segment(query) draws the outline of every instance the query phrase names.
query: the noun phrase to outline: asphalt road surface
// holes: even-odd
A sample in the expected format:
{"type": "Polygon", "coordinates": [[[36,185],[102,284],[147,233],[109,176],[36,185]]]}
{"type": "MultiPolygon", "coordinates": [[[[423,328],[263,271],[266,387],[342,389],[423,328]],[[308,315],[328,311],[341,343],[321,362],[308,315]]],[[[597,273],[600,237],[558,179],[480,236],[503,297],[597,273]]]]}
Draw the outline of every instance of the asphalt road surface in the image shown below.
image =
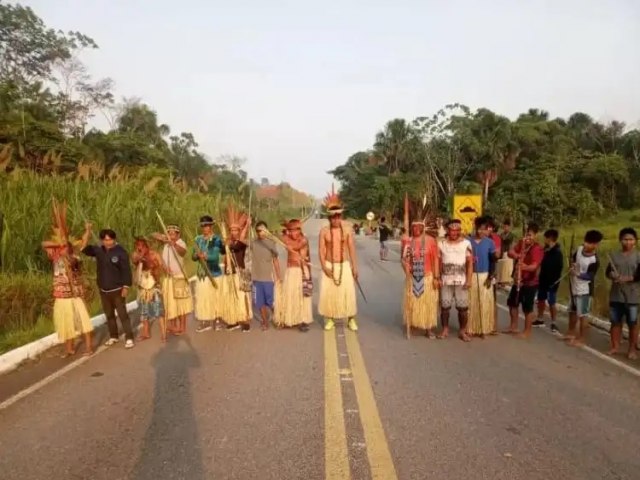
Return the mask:
{"type": "MultiPolygon", "coordinates": [[[[402,275],[397,261],[379,262],[376,241],[358,237],[359,270],[368,303],[360,302],[359,333],[349,332],[340,323],[334,332],[323,332],[319,318],[308,333],[291,330],[261,332],[255,323],[250,333],[220,331],[195,334],[173,339],[163,348],[156,337],[126,352],[121,343],[79,364],[63,364],[51,357],[0,378],[0,476],[3,480],[78,479],[263,479],[581,479],[640,479],[640,379],[584,350],[570,348],[539,329],[528,342],[502,335],[465,344],[454,338],[433,341],[417,335],[407,341],[401,326],[400,307],[402,275]],[[15,402],[11,395],[64,366],[70,370],[15,402]]],[[[315,247],[321,221],[312,219],[305,226],[315,247]]],[[[500,309],[502,326],[507,326],[506,314],[500,309]]]]}

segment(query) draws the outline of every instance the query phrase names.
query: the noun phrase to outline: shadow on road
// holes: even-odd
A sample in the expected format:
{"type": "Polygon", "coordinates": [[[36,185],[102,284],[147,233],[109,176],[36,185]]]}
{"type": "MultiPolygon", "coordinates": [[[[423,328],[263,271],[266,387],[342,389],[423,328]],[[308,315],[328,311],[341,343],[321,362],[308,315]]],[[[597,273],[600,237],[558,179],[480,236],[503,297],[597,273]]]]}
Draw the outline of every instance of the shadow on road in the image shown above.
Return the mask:
{"type": "Polygon", "coordinates": [[[189,370],[200,367],[200,359],[186,336],[179,339],[171,339],[152,359],[156,374],[153,410],[151,421],[144,438],[139,459],[130,477],[135,480],[180,479],[198,480],[205,478],[196,419],[193,409],[189,370]]]}

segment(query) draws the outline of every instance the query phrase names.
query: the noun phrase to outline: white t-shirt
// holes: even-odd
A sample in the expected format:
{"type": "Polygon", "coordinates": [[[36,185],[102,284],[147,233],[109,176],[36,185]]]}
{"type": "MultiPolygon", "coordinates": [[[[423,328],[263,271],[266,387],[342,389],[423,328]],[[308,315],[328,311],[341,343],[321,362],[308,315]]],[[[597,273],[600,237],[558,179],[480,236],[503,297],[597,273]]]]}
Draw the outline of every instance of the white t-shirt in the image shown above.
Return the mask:
{"type": "Polygon", "coordinates": [[[471,251],[472,247],[468,239],[464,239],[460,241],[453,243],[445,240],[438,243],[442,262],[442,268],[441,277],[444,285],[464,285],[466,281],[466,258],[472,255],[471,251]]]}
{"type": "MultiPolygon", "coordinates": [[[[177,252],[174,252],[173,248],[169,244],[165,244],[163,248],[162,257],[164,263],[172,276],[182,276],[182,269],[184,265],[184,258],[180,256],[177,252]]],[[[186,250],[186,243],[181,239],[176,240],[176,244],[186,250]]]]}
{"type": "MultiPolygon", "coordinates": [[[[583,255],[583,247],[579,246],[576,250],[576,259],[575,264],[577,273],[582,274],[587,273],[589,267],[596,262],[597,258],[596,254],[588,256],[583,255]]],[[[574,276],[572,280],[572,289],[573,295],[590,295],[590,281],[581,279],[576,276],[574,276]]]]}

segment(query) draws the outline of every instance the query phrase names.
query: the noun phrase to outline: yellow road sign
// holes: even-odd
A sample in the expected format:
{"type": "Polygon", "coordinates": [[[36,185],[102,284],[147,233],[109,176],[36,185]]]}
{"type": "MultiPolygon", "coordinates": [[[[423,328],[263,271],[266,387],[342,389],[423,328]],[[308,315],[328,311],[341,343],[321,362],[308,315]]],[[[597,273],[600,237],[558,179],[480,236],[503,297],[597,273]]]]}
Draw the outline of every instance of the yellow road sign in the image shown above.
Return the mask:
{"type": "Polygon", "coordinates": [[[454,217],[462,222],[462,230],[465,234],[469,234],[473,231],[475,218],[482,215],[482,195],[454,195],[453,206],[454,217]]]}

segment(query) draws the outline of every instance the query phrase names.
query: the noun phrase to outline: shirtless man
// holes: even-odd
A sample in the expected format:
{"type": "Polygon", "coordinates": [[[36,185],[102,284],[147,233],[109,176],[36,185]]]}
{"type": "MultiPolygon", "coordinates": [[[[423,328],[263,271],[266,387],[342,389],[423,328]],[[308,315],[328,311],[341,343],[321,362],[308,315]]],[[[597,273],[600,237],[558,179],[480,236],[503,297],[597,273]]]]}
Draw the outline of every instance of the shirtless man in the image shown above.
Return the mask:
{"type": "Polygon", "coordinates": [[[356,321],[357,305],[355,290],[355,283],[358,278],[357,263],[352,229],[344,226],[342,219],[343,208],[340,198],[333,190],[325,199],[324,203],[329,219],[330,225],[322,228],[319,237],[319,250],[320,264],[324,274],[321,283],[318,309],[320,314],[325,318],[325,330],[330,330],[334,328],[334,320],[339,318],[348,319],[348,326],[353,332],[358,330],[356,321]]]}

